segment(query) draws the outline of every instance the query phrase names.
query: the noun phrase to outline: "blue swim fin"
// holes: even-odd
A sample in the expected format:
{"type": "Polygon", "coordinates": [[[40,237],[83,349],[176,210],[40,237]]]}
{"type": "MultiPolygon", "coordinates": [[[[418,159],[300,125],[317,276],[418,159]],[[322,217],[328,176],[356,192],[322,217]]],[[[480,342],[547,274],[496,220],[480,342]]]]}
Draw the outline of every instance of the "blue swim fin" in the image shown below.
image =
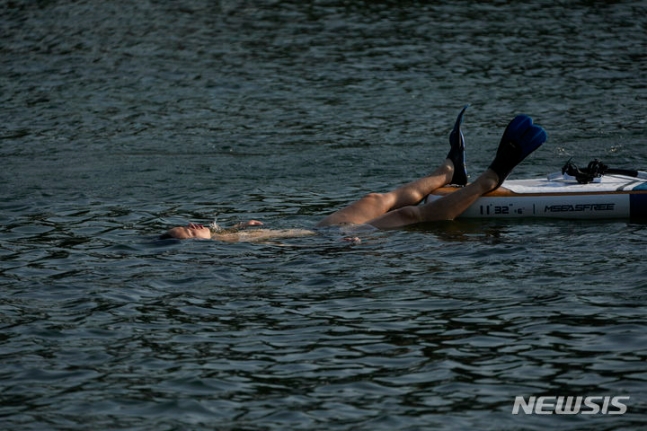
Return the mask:
{"type": "Polygon", "coordinates": [[[505,130],[498,148],[495,158],[489,167],[499,176],[498,188],[515,167],[529,155],[543,144],[547,139],[547,134],[542,127],[533,124],[532,118],[526,115],[519,115],[510,122],[505,130]]]}

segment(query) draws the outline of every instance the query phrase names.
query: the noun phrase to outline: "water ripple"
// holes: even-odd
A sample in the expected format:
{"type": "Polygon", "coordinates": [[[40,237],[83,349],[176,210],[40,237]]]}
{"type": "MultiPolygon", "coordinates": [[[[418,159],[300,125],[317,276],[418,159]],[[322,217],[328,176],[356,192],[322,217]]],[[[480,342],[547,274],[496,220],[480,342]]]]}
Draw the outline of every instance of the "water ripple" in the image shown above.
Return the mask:
{"type": "Polygon", "coordinates": [[[542,175],[559,169],[570,156],[582,164],[595,156],[618,167],[643,168],[647,154],[639,144],[645,131],[645,7],[639,2],[439,3],[403,2],[184,1],[181,5],[92,1],[10,2],[0,7],[3,32],[0,143],[3,192],[0,198],[0,383],[0,416],[10,429],[223,429],[240,430],[329,429],[636,429],[644,424],[647,345],[644,305],[647,289],[643,252],[647,231],[643,223],[620,221],[452,222],[401,231],[362,234],[362,244],[348,244],[333,230],[310,238],[257,244],[197,242],[160,243],[154,238],[172,225],[195,221],[227,225],[256,217],[277,228],[312,227],[319,218],[369,191],[382,191],[426,173],[446,154],[447,135],[457,108],[472,103],[465,125],[471,176],[487,166],[509,116],[526,111],[549,129],[550,142],[515,171],[516,176],[542,175]],[[630,395],[626,416],[511,415],[517,395],[630,395]]]}

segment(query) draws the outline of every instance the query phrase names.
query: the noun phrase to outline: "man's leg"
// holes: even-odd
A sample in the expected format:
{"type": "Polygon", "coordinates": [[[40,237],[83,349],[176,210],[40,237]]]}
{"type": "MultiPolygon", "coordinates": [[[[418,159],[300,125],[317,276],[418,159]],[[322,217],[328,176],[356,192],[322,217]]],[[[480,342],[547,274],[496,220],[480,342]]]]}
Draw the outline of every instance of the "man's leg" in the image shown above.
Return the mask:
{"type": "Polygon", "coordinates": [[[467,184],[467,173],[465,165],[465,141],[461,129],[462,120],[468,106],[467,104],[459,113],[449,137],[450,150],[445,161],[430,175],[405,185],[388,193],[372,193],[327,217],[317,225],[322,226],[349,224],[362,224],[379,217],[395,209],[419,204],[428,194],[449,183],[463,185],[467,184]]]}
{"type": "Polygon", "coordinates": [[[419,206],[402,207],[368,222],[372,226],[382,229],[392,229],[419,223],[454,219],[462,213],[482,195],[499,187],[515,166],[523,160],[545,142],[547,138],[547,134],[540,126],[534,125],[531,118],[525,115],[521,115],[514,118],[509,124],[504,132],[495,157],[489,167],[477,180],[463,188],[435,201],[419,206]]]}
{"type": "Polygon", "coordinates": [[[387,193],[370,193],[361,199],[338,211],[328,216],[317,225],[320,227],[333,225],[354,224],[364,224],[389,212],[399,208],[417,205],[428,195],[437,189],[449,183],[452,179],[454,172],[454,164],[447,158],[432,174],[407,184],[387,193]]]}
{"type": "Polygon", "coordinates": [[[454,219],[463,212],[482,195],[500,186],[515,166],[545,142],[547,135],[541,127],[533,124],[532,119],[525,115],[518,116],[510,122],[503,135],[495,158],[488,169],[473,183],[436,201],[420,206],[416,206],[424,197],[440,187],[455,180],[455,163],[462,164],[461,157],[464,153],[464,140],[460,131],[460,122],[464,109],[457,120],[455,128],[450,137],[451,149],[447,159],[433,174],[385,194],[370,194],[358,201],[324,219],[318,226],[325,226],[339,224],[368,224],[381,229],[393,229],[418,223],[454,219]]]}
{"type": "Polygon", "coordinates": [[[393,229],[424,222],[429,222],[447,220],[452,220],[461,214],[481,196],[496,188],[499,181],[498,175],[492,170],[488,169],[473,182],[463,188],[459,189],[440,199],[418,206],[407,206],[394,210],[366,223],[379,229],[393,229]]]}

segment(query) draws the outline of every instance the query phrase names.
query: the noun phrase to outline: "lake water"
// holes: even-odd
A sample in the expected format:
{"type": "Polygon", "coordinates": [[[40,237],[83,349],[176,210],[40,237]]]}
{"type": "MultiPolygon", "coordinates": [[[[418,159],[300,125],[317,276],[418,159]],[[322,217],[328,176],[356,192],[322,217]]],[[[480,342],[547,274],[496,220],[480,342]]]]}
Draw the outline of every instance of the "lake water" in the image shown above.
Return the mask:
{"type": "Polygon", "coordinates": [[[470,102],[464,125],[472,178],[489,165],[505,123],[520,111],[548,129],[549,141],[513,172],[514,179],[556,172],[570,158],[583,166],[595,157],[614,167],[647,169],[647,4],[643,1],[435,2],[401,1],[99,1],[0,1],[0,192],[0,422],[6,430],[468,430],[634,430],[645,426],[647,415],[647,270],[644,264],[647,224],[628,221],[457,221],[392,232],[363,233],[361,244],[344,242],[337,233],[260,244],[187,241],[161,244],[153,239],[172,225],[260,219],[271,228],[309,228],[327,214],[370,191],[384,191],[430,172],[447,153],[447,136],[460,107],[470,102]],[[626,396],[627,414],[551,415],[511,414],[516,396],[626,396]]]}

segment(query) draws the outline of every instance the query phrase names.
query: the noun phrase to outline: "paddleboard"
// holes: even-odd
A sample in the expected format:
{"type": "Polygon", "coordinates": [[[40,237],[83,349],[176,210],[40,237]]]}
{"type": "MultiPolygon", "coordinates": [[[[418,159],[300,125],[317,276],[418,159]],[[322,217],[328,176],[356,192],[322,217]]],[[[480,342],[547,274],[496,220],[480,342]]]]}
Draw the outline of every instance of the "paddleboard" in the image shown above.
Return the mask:
{"type": "MultiPolygon", "coordinates": [[[[580,184],[573,176],[558,173],[549,175],[545,178],[513,180],[506,180],[501,187],[481,197],[458,218],[549,218],[578,219],[647,218],[647,180],[639,178],[621,175],[605,175],[588,184],[580,184]]],[[[438,199],[459,189],[458,187],[442,187],[426,198],[426,203],[438,199]]]]}

